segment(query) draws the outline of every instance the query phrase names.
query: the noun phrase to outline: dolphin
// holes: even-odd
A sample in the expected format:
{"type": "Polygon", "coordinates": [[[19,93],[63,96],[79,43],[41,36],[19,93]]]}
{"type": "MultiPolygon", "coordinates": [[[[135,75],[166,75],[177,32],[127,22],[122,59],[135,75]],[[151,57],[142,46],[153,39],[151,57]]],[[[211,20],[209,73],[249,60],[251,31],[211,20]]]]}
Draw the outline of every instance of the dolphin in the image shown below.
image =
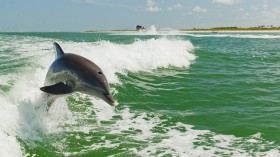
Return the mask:
{"type": "Polygon", "coordinates": [[[111,93],[110,93],[108,81],[103,72],[96,64],[89,60],[81,56],[74,54],[68,53],[64,53],[60,45],[54,42],[54,46],[55,50],[56,58],[49,68],[45,80],[44,87],[41,87],[40,90],[46,93],[55,97],[75,92],[79,92],[83,93],[100,98],[112,106],[115,106],[115,101],[111,93]]]}

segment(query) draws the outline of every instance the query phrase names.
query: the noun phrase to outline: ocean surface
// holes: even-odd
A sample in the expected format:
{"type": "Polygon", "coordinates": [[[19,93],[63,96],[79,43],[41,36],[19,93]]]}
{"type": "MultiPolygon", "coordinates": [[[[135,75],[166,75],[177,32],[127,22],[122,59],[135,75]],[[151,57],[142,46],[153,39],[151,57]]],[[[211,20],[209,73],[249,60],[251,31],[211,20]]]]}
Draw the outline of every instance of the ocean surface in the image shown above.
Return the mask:
{"type": "Polygon", "coordinates": [[[174,31],[158,32],[153,29],[146,32],[117,32],[75,33],[71,32],[39,33],[0,33],[0,157],[18,157],[22,156],[39,157],[60,157],[64,156],[77,157],[107,156],[116,157],[146,157],[154,156],[159,157],[230,156],[280,156],[280,32],[247,32],[191,33],[174,31]],[[42,105],[41,91],[48,68],[55,58],[53,47],[53,42],[58,42],[64,51],[81,55],[95,62],[103,71],[110,83],[111,91],[119,104],[115,107],[111,107],[102,100],[79,93],[74,93],[57,99],[47,111],[42,105]]]}

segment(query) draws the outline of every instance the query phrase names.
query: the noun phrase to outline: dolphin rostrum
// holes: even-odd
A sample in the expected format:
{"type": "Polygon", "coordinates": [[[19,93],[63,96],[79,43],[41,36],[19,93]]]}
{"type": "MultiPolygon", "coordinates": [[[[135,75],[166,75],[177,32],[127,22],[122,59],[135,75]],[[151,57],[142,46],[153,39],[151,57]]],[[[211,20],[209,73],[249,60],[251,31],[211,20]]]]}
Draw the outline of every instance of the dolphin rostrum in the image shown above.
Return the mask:
{"type": "Polygon", "coordinates": [[[50,66],[45,79],[45,86],[40,88],[40,90],[49,94],[57,96],[67,94],[74,92],[79,92],[94,96],[100,98],[112,106],[115,106],[115,101],[109,90],[109,85],[107,79],[100,68],[96,64],[89,60],[81,56],[74,54],[68,53],[64,53],[60,46],[55,41],[54,46],[56,54],[56,58],[54,62],[50,66]]]}

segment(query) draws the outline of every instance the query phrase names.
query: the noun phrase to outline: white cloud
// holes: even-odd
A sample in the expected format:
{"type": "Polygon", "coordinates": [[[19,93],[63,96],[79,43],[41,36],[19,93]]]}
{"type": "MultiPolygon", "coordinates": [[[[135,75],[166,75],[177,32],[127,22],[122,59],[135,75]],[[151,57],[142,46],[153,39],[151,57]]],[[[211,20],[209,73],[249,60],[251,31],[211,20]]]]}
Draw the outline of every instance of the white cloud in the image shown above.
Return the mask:
{"type": "Polygon", "coordinates": [[[279,8],[277,8],[269,9],[268,5],[268,1],[267,0],[263,0],[263,6],[262,4],[263,10],[262,9],[261,14],[257,15],[261,18],[259,19],[263,19],[264,22],[269,23],[275,23],[276,20],[280,18],[280,12],[279,8]]]}
{"type": "Polygon", "coordinates": [[[266,10],[268,9],[267,1],[265,0],[263,0],[263,9],[266,10]]]}
{"type": "Polygon", "coordinates": [[[213,0],[212,2],[214,3],[225,4],[226,5],[230,5],[238,2],[241,0],[213,0]]]}
{"type": "Polygon", "coordinates": [[[247,19],[252,15],[248,12],[245,12],[242,17],[242,19],[247,19]]]}
{"type": "Polygon", "coordinates": [[[174,5],[174,8],[181,8],[183,6],[181,4],[178,4],[174,5]]]}
{"type": "Polygon", "coordinates": [[[72,0],[75,2],[81,2],[88,3],[95,4],[96,0],[72,0]]]}
{"type": "Polygon", "coordinates": [[[245,9],[242,13],[242,19],[251,20],[257,25],[279,25],[280,13],[280,7],[275,5],[276,6],[271,6],[270,1],[266,0],[262,0],[261,3],[256,6],[253,6],[249,7],[247,11],[245,9]]]}
{"type": "Polygon", "coordinates": [[[207,9],[205,8],[199,7],[201,6],[197,6],[192,9],[194,12],[201,13],[206,13],[207,11],[207,9]]]}
{"type": "Polygon", "coordinates": [[[168,10],[173,10],[177,9],[182,8],[182,5],[181,4],[177,4],[173,6],[168,8],[168,10]]]}
{"type": "Polygon", "coordinates": [[[96,0],[73,0],[74,2],[83,3],[88,3],[94,5],[106,6],[111,7],[125,8],[137,10],[141,8],[136,6],[132,6],[116,3],[109,3],[99,2],[96,0]]]}
{"type": "Polygon", "coordinates": [[[279,8],[276,8],[272,10],[267,11],[269,10],[266,10],[262,11],[261,16],[262,16],[261,19],[262,19],[268,23],[273,23],[278,19],[280,18],[280,12],[279,8]]]}
{"type": "Polygon", "coordinates": [[[259,10],[259,8],[255,6],[256,7],[251,7],[251,10],[255,11],[255,12],[259,10]]]}
{"type": "Polygon", "coordinates": [[[191,15],[194,13],[190,11],[191,12],[185,13],[181,14],[185,16],[191,15]]]}
{"type": "Polygon", "coordinates": [[[147,0],[147,4],[146,11],[151,12],[156,12],[161,11],[161,8],[154,5],[154,0],[147,0]]]}
{"type": "Polygon", "coordinates": [[[183,14],[184,15],[193,15],[195,13],[206,13],[207,11],[207,9],[205,8],[203,8],[199,6],[196,6],[192,9],[193,10],[183,14]]]}

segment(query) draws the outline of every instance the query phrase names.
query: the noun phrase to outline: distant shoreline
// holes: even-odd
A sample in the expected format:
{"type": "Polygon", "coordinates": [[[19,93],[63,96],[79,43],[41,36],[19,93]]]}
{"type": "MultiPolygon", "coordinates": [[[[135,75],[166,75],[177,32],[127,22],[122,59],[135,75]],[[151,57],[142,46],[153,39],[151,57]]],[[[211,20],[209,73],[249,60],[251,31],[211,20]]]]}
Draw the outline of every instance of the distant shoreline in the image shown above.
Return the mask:
{"type": "MultiPolygon", "coordinates": [[[[200,28],[184,29],[180,29],[175,31],[184,32],[213,32],[211,33],[220,32],[280,32],[280,27],[263,28],[257,27],[242,28],[236,27],[218,27],[214,28],[200,28]]],[[[87,30],[83,32],[137,32],[137,30],[87,30]]],[[[167,30],[156,30],[159,32],[165,32],[169,30],[167,30]]]]}
{"type": "Polygon", "coordinates": [[[179,29],[182,31],[280,31],[280,27],[248,27],[244,28],[238,27],[216,27],[212,28],[200,28],[184,29],[179,29]]]}
{"type": "Polygon", "coordinates": [[[88,33],[93,32],[137,32],[137,30],[87,30],[83,32],[90,32],[88,33]]]}

